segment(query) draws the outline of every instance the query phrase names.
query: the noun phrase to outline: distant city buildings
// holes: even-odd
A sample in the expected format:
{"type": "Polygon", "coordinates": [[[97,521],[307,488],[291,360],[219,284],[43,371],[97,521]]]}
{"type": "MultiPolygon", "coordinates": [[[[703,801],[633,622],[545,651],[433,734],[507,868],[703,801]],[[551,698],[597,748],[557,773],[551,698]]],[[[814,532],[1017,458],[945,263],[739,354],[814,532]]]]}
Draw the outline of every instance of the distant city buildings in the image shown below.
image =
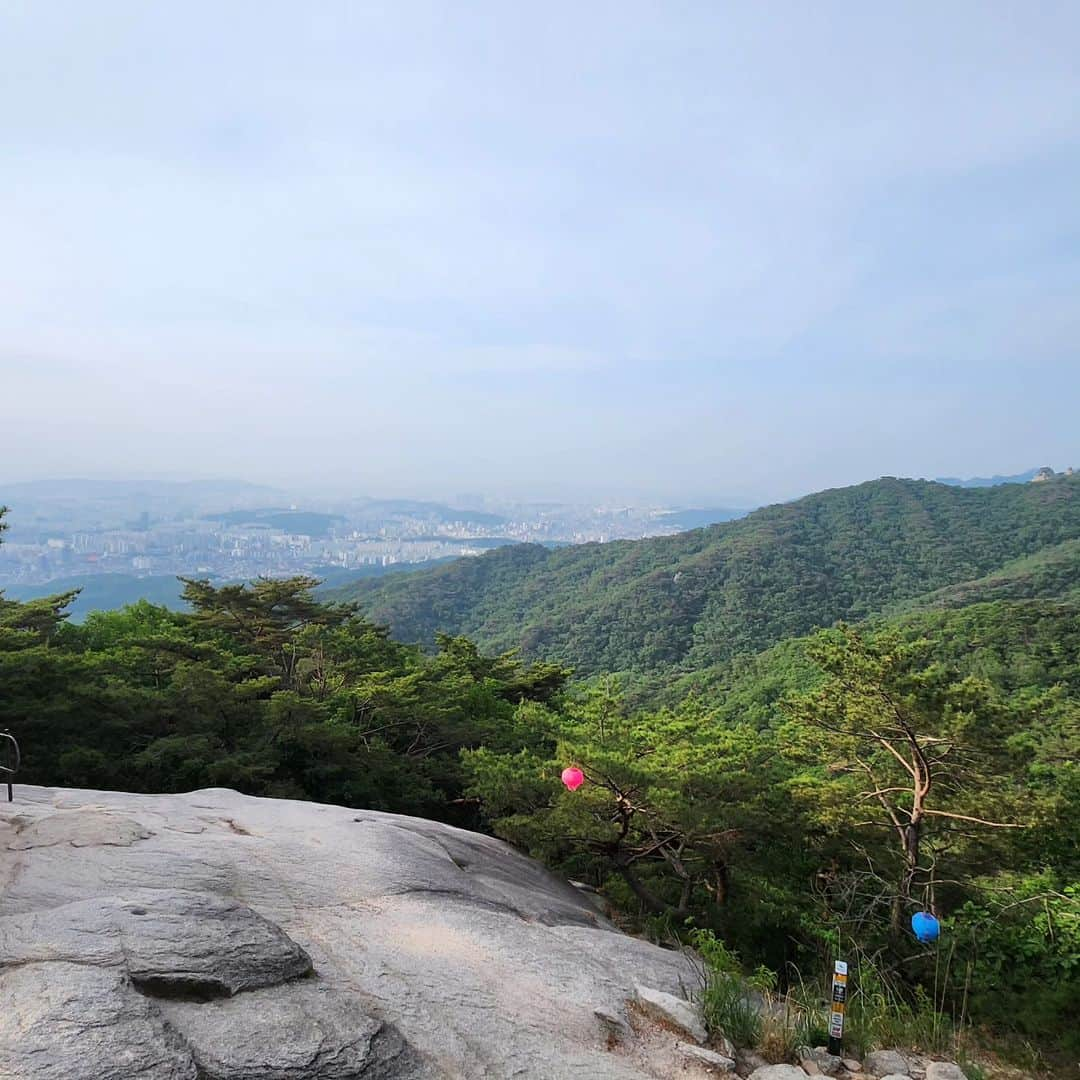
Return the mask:
{"type": "Polygon", "coordinates": [[[565,544],[669,534],[684,526],[664,520],[665,511],[651,508],[600,508],[557,505],[505,507],[500,513],[401,500],[359,500],[319,512],[300,510],[295,503],[287,509],[206,508],[157,497],[152,511],[114,499],[95,498],[91,491],[83,500],[69,498],[61,505],[24,497],[22,501],[0,493],[0,502],[10,503],[10,530],[0,548],[0,589],[5,584],[34,584],[91,574],[120,573],[136,576],[175,575],[239,579],[324,571],[330,568],[355,570],[482,554],[496,547],[519,542],[565,544]]]}

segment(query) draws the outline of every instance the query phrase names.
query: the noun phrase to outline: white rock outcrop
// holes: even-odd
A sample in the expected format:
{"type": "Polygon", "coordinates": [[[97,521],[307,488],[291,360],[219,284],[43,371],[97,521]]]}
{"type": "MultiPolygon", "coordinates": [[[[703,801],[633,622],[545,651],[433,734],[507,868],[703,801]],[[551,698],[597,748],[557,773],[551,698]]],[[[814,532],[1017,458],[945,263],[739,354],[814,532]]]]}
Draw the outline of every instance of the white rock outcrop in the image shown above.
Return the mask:
{"type": "Polygon", "coordinates": [[[682,997],[639,984],[635,988],[636,1002],[640,1010],[662,1024],[671,1028],[683,1036],[688,1036],[699,1044],[705,1043],[707,1036],[704,1020],[698,1007],[682,997]]]}
{"type": "Polygon", "coordinates": [[[680,1037],[631,1008],[638,985],[682,999],[697,983],[686,958],[615,931],[579,891],[497,840],[419,819],[293,801],[256,799],[218,788],[181,795],[143,795],[19,787],[13,804],[0,804],[0,1079],[43,1080],[351,1080],[584,1076],[601,1080],[715,1076],[715,1067],[676,1051],[680,1037]]]}

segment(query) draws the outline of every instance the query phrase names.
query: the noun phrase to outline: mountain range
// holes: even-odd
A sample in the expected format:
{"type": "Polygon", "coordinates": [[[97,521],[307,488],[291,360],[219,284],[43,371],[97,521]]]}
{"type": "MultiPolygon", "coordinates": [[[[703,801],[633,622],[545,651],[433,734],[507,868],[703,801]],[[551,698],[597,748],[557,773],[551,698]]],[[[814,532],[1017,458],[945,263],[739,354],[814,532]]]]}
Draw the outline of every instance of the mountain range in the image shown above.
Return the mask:
{"type": "Polygon", "coordinates": [[[942,477],[936,478],[936,482],[951,486],[968,487],[988,487],[1014,483],[1023,483],[1031,481],[1039,472],[1039,468],[1032,468],[1019,474],[1005,475],[996,474],[989,477],[972,477],[968,478],[948,477],[942,477]]]}
{"type": "Polygon", "coordinates": [[[549,549],[525,543],[413,574],[353,583],[332,593],[336,598],[357,600],[367,616],[386,625],[400,640],[430,644],[438,633],[469,635],[485,649],[520,649],[524,656],[565,663],[581,675],[608,672],[696,671],[842,620],[857,621],[917,606],[957,606],[977,599],[1059,597],[1080,587],[1080,477],[1061,477],[1049,483],[966,487],[889,477],[759,509],[742,518],[666,537],[549,549]]]}

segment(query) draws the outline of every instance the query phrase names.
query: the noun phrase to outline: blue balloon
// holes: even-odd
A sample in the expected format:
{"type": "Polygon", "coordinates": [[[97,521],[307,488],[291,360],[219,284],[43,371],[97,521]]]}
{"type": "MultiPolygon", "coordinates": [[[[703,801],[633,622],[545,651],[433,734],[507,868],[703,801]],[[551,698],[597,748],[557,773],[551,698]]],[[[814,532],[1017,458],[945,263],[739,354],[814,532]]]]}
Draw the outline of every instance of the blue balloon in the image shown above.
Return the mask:
{"type": "Polygon", "coordinates": [[[920,942],[931,943],[938,939],[940,932],[940,924],[935,916],[927,912],[919,912],[912,916],[911,923],[914,934],[920,942]]]}

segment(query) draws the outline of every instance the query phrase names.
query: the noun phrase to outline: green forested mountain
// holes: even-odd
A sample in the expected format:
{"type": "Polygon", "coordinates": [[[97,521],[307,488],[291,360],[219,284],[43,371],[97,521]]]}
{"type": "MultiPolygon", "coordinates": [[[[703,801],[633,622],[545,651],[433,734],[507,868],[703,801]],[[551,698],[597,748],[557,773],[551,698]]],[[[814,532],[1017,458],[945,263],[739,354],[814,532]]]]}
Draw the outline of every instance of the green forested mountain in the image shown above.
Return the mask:
{"type": "MultiPolygon", "coordinates": [[[[905,642],[932,641],[934,661],[986,682],[1005,695],[1056,688],[1080,699],[1080,595],[1071,599],[1001,600],[915,611],[869,621],[863,627],[871,633],[892,632],[905,642]]],[[[663,683],[658,697],[675,704],[695,695],[709,701],[717,716],[727,721],[766,726],[776,717],[775,705],[789,693],[803,691],[815,680],[815,666],[806,659],[806,638],[789,638],[759,653],[742,655],[663,683]]]]}
{"type": "Polygon", "coordinates": [[[602,676],[575,686],[557,664],[487,654],[466,638],[439,636],[434,652],[397,642],[348,604],[323,603],[312,578],[220,585],[184,582],[185,612],[144,603],[67,622],[72,594],[21,602],[0,595],[0,727],[16,732],[25,753],[20,781],[159,792],[225,785],[247,792],[420,814],[494,832],[602,893],[616,917],[665,941],[690,939],[710,956],[768,965],[789,986],[828,969],[840,949],[858,971],[849,1037],[859,1046],[931,1043],[955,1018],[1072,1062],[1080,1048],[1075,1021],[1080,965],[1080,603],[1076,588],[1077,482],[970,491],[882,480],[765,511],[746,521],[660,541],[554,552],[523,546],[419,576],[425,595],[469,609],[471,580],[511,641],[538,611],[551,610],[567,647],[600,642],[634,679],[602,676]],[[912,937],[907,920],[927,906],[943,920],[942,947],[929,952],[912,937]],[[677,664],[634,665],[634,648],[667,635],[682,646],[677,664]],[[688,628],[673,604],[651,610],[656,597],[688,580],[699,599],[688,628]],[[558,779],[567,764],[579,765],[587,782],[572,793],[558,779]],[[866,619],[805,635],[788,631],[855,615],[866,619]],[[596,635],[604,617],[619,618],[605,638],[596,635]]]}
{"type": "Polygon", "coordinates": [[[780,643],[760,654],[739,656],[668,687],[669,705],[644,711],[630,707],[609,679],[570,702],[547,736],[515,751],[466,750],[465,764],[494,830],[572,876],[597,883],[627,911],[638,911],[667,929],[687,918],[712,928],[746,960],[780,970],[824,968],[833,949],[858,958],[860,985],[891,1000],[905,1025],[892,1039],[916,1038],[921,1022],[900,1003],[910,993],[993,1028],[1073,1054],[1080,1046],[1073,1022],[1080,959],[1080,604],[1036,599],[922,611],[858,628],[843,627],[780,643]],[[910,914],[930,906],[945,920],[946,940],[940,952],[922,950],[904,931],[910,914]],[[555,778],[565,762],[580,762],[589,780],[585,796],[560,790],[555,778]]]}
{"type": "Polygon", "coordinates": [[[891,613],[930,608],[956,607],[1002,599],[1012,600],[1080,596],[1080,540],[1073,539],[1041,549],[1034,554],[1011,561],[985,576],[946,587],[900,603],[886,611],[891,613]]]}
{"type": "Polygon", "coordinates": [[[523,654],[569,664],[580,674],[622,671],[693,671],[844,619],[855,621],[937,590],[961,589],[925,602],[939,604],[1005,596],[1056,595],[1061,583],[1075,582],[1080,531],[1080,476],[1044,483],[965,489],[929,482],[888,478],[757,510],[743,519],[665,538],[578,546],[553,551],[523,544],[405,578],[351,586],[338,595],[358,600],[367,615],[405,641],[430,643],[437,632],[469,635],[488,649],[522,648],[523,654]]]}

